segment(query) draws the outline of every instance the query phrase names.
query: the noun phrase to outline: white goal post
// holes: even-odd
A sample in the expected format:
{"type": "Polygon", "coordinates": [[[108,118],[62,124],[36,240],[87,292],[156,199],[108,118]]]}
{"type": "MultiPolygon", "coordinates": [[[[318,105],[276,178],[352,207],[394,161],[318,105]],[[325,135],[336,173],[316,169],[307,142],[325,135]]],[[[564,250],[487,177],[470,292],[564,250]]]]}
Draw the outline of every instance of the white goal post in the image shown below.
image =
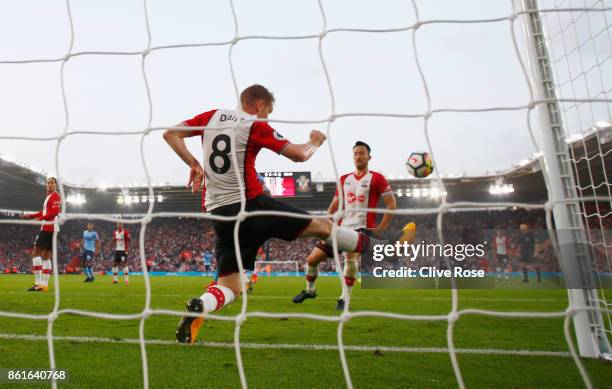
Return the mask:
{"type": "MultiPolygon", "coordinates": [[[[587,247],[587,240],[584,223],[580,209],[580,199],[576,187],[576,179],[572,165],[573,161],[568,150],[567,134],[564,130],[560,105],[556,90],[556,83],[537,0],[514,0],[516,10],[520,11],[527,55],[527,67],[531,97],[535,104],[529,109],[535,109],[540,126],[539,138],[542,156],[541,164],[548,189],[549,201],[554,217],[559,261],[568,287],[569,309],[571,313],[580,355],[584,357],[599,357],[612,358],[612,353],[601,313],[592,264],[587,247]]],[[[549,230],[553,229],[549,220],[549,230]]]]}
{"type": "Polygon", "coordinates": [[[299,270],[299,265],[298,261],[289,260],[287,261],[255,261],[255,271],[259,273],[263,272],[267,272],[268,266],[270,266],[270,272],[280,272],[285,273],[290,272],[298,274],[299,270]]]}

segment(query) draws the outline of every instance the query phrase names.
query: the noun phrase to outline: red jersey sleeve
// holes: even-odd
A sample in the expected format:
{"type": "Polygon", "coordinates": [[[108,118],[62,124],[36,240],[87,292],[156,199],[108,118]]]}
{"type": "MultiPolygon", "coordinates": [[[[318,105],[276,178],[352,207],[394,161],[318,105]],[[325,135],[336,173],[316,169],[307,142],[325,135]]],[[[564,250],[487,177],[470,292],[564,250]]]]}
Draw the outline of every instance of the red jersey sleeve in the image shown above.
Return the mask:
{"type": "Polygon", "coordinates": [[[38,213],[34,213],[32,214],[26,215],[26,218],[31,219],[36,219],[40,217],[41,215],[42,217],[42,212],[36,212],[38,213]]]}
{"type": "MultiPolygon", "coordinates": [[[[201,127],[206,126],[214,114],[218,110],[212,110],[200,114],[190,119],[184,121],[183,124],[188,127],[201,127]]],[[[203,130],[193,130],[189,132],[189,136],[198,136],[203,135],[203,130]]]]}
{"type": "Polygon", "coordinates": [[[384,197],[386,196],[393,195],[392,189],[385,177],[381,174],[379,173],[375,173],[373,178],[373,182],[372,183],[375,189],[380,195],[384,197]]]}
{"type": "MultiPolygon", "coordinates": [[[[344,185],[345,180],[348,175],[346,174],[340,177],[340,185],[344,185]]],[[[334,195],[334,197],[338,197],[339,193],[338,187],[336,187],[334,195]]]]}
{"type": "Polygon", "coordinates": [[[251,129],[250,141],[256,146],[269,149],[279,154],[291,143],[281,135],[267,123],[263,122],[254,122],[251,129]]]}

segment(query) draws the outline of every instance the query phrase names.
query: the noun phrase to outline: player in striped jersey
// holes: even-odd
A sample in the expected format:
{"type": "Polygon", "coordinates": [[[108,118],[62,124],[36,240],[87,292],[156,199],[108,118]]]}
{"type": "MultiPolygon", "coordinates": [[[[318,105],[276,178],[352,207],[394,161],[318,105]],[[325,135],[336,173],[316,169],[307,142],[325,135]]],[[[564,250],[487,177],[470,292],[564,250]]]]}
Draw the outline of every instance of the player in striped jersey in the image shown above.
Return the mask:
{"type": "Polygon", "coordinates": [[[131,241],[131,237],[128,231],[123,228],[123,223],[117,222],[117,229],[113,233],[113,241],[115,245],[115,249],[114,260],[112,269],[113,275],[113,284],[118,284],[118,274],[119,266],[123,264],[124,279],[125,285],[129,285],[129,276],[128,253],[129,244],[131,241]]]}
{"type": "MultiPolygon", "coordinates": [[[[377,226],[376,222],[376,213],[370,212],[350,212],[370,208],[376,208],[380,198],[382,198],[387,209],[391,210],[396,209],[396,202],[391,188],[384,176],[380,173],[369,170],[369,162],[371,158],[371,149],[369,145],[361,141],[357,141],[353,147],[353,162],[356,170],[340,177],[343,197],[343,205],[346,212],[344,216],[340,221],[340,225],[353,229],[367,229],[376,235],[382,235],[384,231],[388,229],[392,219],[392,214],[386,212],[377,226]]],[[[319,271],[319,264],[329,258],[333,258],[333,250],[330,244],[320,241],[313,249],[307,258],[308,267],[306,272],[307,288],[291,299],[295,303],[300,303],[309,298],[313,298],[317,296],[315,284],[319,271]]],[[[344,252],[345,262],[343,272],[347,293],[350,294],[358,275],[360,252],[344,252]]],[[[329,215],[337,212],[339,205],[339,192],[337,188],[328,210],[329,215]]],[[[347,297],[343,288],[343,293],[337,301],[336,309],[343,311],[347,297]]]]}
{"type": "MultiPolygon", "coordinates": [[[[255,159],[262,148],[267,148],[295,162],[306,162],[327,139],[320,131],[312,130],[308,142],[301,144],[291,143],[271,127],[265,120],[273,110],[274,96],[262,85],[251,85],[240,94],[241,110],[220,109],[208,111],[182,123],[183,127],[200,127],[194,130],[167,130],[164,134],[164,139],[175,152],[190,168],[189,185],[195,193],[203,183],[203,209],[217,216],[239,218],[240,224],[237,242],[244,269],[253,270],[257,250],[267,239],[274,238],[292,241],[299,237],[315,237],[331,242],[332,224],[330,220],[313,218],[305,211],[263,195],[263,188],[258,179],[255,167],[255,159]],[[205,163],[203,167],[185,146],[184,137],[201,136],[205,163]],[[292,213],[297,216],[291,217],[283,215],[260,215],[247,217],[241,212],[243,199],[245,212],[266,211],[292,213]]],[[[240,273],[234,238],[235,220],[212,220],[217,237],[216,250],[219,278],[217,284],[209,287],[203,295],[188,302],[187,310],[191,315],[182,317],[176,332],[177,342],[193,343],[207,313],[216,311],[231,303],[240,295],[243,275],[240,273]]],[[[347,228],[340,228],[335,232],[339,249],[346,251],[370,251],[371,242],[368,236],[347,228]]]]}
{"type": "Polygon", "coordinates": [[[508,252],[510,248],[510,240],[503,229],[498,229],[493,242],[496,262],[496,266],[497,280],[502,281],[502,274],[505,280],[509,280],[509,265],[510,267],[508,252]]]}
{"type": "MultiPolygon", "coordinates": [[[[32,251],[33,263],[32,270],[35,276],[35,284],[27,291],[40,291],[44,292],[48,291],[48,284],[52,268],[51,256],[53,247],[53,235],[55,228],[54,224],[50,223],[46,223],[41,226],[41,229],[37,237],[32,251]]],[[[52,223],[59,214],[61,210],[61,198],[57,190],[57,180],[53,176],[46,179],[46,187],[47,195],[44,202],[42,211],[32,214],[22,216],[22,218],[43,220],[52,223]]]]}

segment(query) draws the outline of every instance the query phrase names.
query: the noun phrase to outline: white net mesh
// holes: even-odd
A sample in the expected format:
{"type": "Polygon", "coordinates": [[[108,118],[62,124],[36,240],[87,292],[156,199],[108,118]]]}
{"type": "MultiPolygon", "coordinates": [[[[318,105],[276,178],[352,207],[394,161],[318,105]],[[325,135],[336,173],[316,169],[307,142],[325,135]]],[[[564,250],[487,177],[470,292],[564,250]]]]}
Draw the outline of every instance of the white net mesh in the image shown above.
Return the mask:
{"type": "MultiPolygon", "coordinates": [[[[513,12],[505,17],[478,20],[460,19],[420,19],[418,3],[411,2],[417,22],[402,27],[381,29],[338,28],[328,30],[325,5],[317,1],[321,19],[320,34],[286,36],[264,35],[239,35],[240,21],[231,0],[229,4],[234,22],[234,38],[228,41],[181,44],[152,47],[148,13],[149,5],[144,1],[144,21],[147,33],[147,43],[145,49],[128,52],[73,52],[75,33],[70,1],[65,1],[70,34],[69,45],[64,56],[57,58],[38,58],[1,61],[2,66],[32,63],[60,63],[60,80],[64,114],[63,130],[60,136],[38,137],[3,135],[0,139],[55,142],[55,168],[58,176],[60,194],[65,198],[61,165],[59,159],[63,142],[73,136],[98,134],[107,136],[140,135],[140,156],[150,193],[153,197],[153,188],[144,151],[145,139],[151,135],[172,127],[152,127],[152,102],[146,63],[149,54],[153,51],[191,47],[227,46],[230,74],[237,98],[239,87],[232,59],[234,48],[246,40],[318,40],[319,58],[324,79],[328,88],[330,103],[328,115],[323,118],[308,120],[270,120],[274,123],[325,123],[329,147],[336,177],[338,173],[332,147],[334,120],[341,117],[391,117],[423,119],[423,129],[427,144],[435,165],[436,151],[430,140],[429,122],[434,115],[447,112],[525,111],[534,147],[539,150],[536,134],[531,130],[530,115],[534,108],[548,102],[536,100],[518,31],[522,18],[537,11],[524,11],[514,6],[519,2],[513,2],[513,12]],[[506,23],[510,28],[512,41],[529,89],[530,100],[516,106],[483,107],[470,109],[433,106],[429,89],[429,80],[421,66],[417,43],[420,31],[442,24],[481,24],[486,23],[506,23]],[[341,33],[356,33],[379,34],[406,31],[411,33],[413,55],[424,92],[426,108],[423,112],[405,112],[396,114],[353,112],[340,113],[336,111],[335,92],[322,46],[330,35],[341,33]],[[145,129],[130,131],[84,131],[71,128],[69,111],[70,103],[65,90],[66,63],[74,58],[92,55],[133,56],[140,57],[148,110],[148,123],[145,129]]],[[[556,20],[557,27],[550,27],[550,41],[561,40],[561,50],[553,43],[553,60],[558,70],[565,64],[571,68],[575,63],[569,58],[576,56],[580,68],[571,70],[557,82],[569,128],[580,132],[590,127],[600,116],[600,105],[610,118],[610,71],[606,71],[612,52],[608,20],[612,10],[602,0],[577,4],[562,2],[543,6],[540,11],[547,24],[556,20]],[[605,46],[606,56],[595,56],[591,62],[585,62],[587,45],[600,45],[601,40],[605,46]],[[582,23],[586,23],[587,31],[574,48],[566,43],[566,37],[575,38],[582,23]],[[595,82],[588,85],[585,93],[577,93],[578,78],[589,79],[594,74],[595,82]]],[[[460,318],[469,315],[481,315],[511,318],[565,318],[564,331],[568,347],[587,387],[592,387],[590,379],[577,353],[570,331],[570,322],[574,316],[585,310],[605,312],[609,317],[611,310],[588,306],[580,309],[570,306],[563,312],[506,312],[475,309],[459,309],[459,291],[452,288],[452,310],[445,315],[411,315],[372,311],[351,312],[347,306],[340,316],[332,316],[298,313],[247,312],[248,298],[243,286],[243,294],[240,314],[231,316],[208,315],[208,320],[221,320],[235,322],[234,347],[241,384],[247,388],[247,379],[242,361],[240,336],[241,326],[250,318],[300,318],[338,323],[337,332],[337,346],[347,387],[353,388],[343,340],[343,332],[347,322],[356,317],[373,317],[413,321],[447,321],[447,339],[448,351],[458,386],[464,388],[464,384],[454,339],[455,325],[460,318]]],[[[47,336],[50,368],[56,368],[54,345],[54,324],[60,315],[72,314],[114,320],[140,320],[139,337],[144,387],[149,388],[149,377],[144,330],[146,320],[153,315],[184,316],[184,311],[156,309],[151,308],[151,285],[145,262],[145,231],[153,218],[175,216],[237,221],[234,237],[237,241],[240,222],[254,215],[244,211],[244,199],[243,195],[243,211],[235,217],[222,218],[202,213],[156,213],[154,203],[149,203],[147,214],[139,219],[120,220],[126,224],[141,224],[139,239],[141,266],[143,270],[146,295],[142,312],[130,315],[113,314],[60,308],[60,281],[58,277],[57,244],[54,245],[53,266],[55,300],[52,312],[47,315],[35,315],[1,311],[0,316],[33,320],[44,320],[48,322],[47,336]]],[[[610,182],[605,174],[601,184],[596,184],[592,174],[589,183],[578,182],[580,199],[563,199],[582,203],[586,218],[595,218],[603,232],[602,222],[611,214],[599,200],[589,205],[584,196],[604,197],[603,203],[610,202],[610,182]]],[[[455,208],[504,206],[531,209],[545,209],[550,229],[553,203],[538,204],[465,202],[449,203],[443,196],[438,207],[416,210],[396,210],[396,214],[437,214],[437,224],[442,242],[442,223],[445,211],[455,208]]],[[[120,221],[108,215],[94,215],[63,212],[56,223],[60,224],[68,220],[84,218],[111,221],[120,221]]],[[[609,240],[603,235],[589,233],[590,242],[603,248],[609,265],[609,240]]],[[[444,182],[437,176],[438,187],[444,192],[444,182]]],[[[603,158],[602,150],[596,150],[594,159],[603,158]]],[[[277,215],[277,212],[258,212],[257,215],[277,215]]],[[[335,256],[336,269],[340,268],[339,257],[335,256]]],[[[1,219],[1,223],[16,222],[1,219]]],[[[587,164],[594,160],[586,157],[587,164]]],[[[244,270],[240,259],[240,272],[244,270]]],[[[39,224],[25,221],[18,223],[39,224]]],[[[57,243],[57,231],[53,239],[57,243]]],[[[597,146],[602,147],[598,137],[597,146]]],[[[339,276],[342,287],[346,287],[339,276]]]]}
{"type": "MultiPolygon", "coordinates": [[[[592,250],[593,268],[604,270],[610,274],[611,268],[611,244],[609,230],[612,218],[611,207],[612,194],[609,169],[605,159],[612,151],[606,143],[610,142],[612,119],[612,106],[609,100],[612,86],[610,76],[612,72],[612,38],[609,12],[599,12],[591,15],[587,9],[597,10],[605,7],[605,1],[568,2],[564,1],[545,1],[544,6],[554,8],[577,4],[586,10],[566,13],[552,13],[544,16],[543,20],[550,50],[550,60],[553,67],[555,84],[559,98],[564,100],[560,104],[575,177],[577,194],[580,199],[581,209],[578,215],[585,220],[584,225],[587,231],[586,238],[592,250]]],[[[604,307],[610,307],[604,288],[599,288],[600,296],[599,302],[604,307]]],[[[609,333],[612,329],[612,321],[608,312],[605,331],[609,333]]]]}

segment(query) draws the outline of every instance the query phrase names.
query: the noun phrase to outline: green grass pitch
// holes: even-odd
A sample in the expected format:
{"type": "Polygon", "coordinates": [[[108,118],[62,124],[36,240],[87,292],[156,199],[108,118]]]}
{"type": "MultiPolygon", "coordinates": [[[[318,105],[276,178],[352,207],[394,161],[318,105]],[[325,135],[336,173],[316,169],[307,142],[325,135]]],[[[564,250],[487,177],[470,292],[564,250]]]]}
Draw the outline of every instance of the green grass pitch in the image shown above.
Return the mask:
{"type": "MultiPolygon", "coordinates": [[[[461,317],[454,330],[455,346],[460,349],[477,349],[487,353],[458,353],[458,359],[466,386],[472,388],[576,388],[584,386],[572,359],[565,356],[508,355],[498,352],[522,350],[568,352],[562,329],[563,319],[514,319],[467,315],[461,317]]],[[[420,322],[367,317],[350,319],[344,326],[344,345],[371,347],[346,351],[354,387],[361,388],[444,388],[457,386],[448,353],[418,351],[413,348],[446,348],[447,323],[443,321],[420,322]],[[383,347],[406,348],[391,352],[383,347]]],[[[251,388],[337,388],[345,386],[338,351],[333,349],[321,350],[274,345],[336,345],[337,323],[305,319],[273,319],[249,318],[241,329],[241,342],[249,345],[242,350],[246,376],[251,388]]],[[[54,335],[61,338],[54,342],[57,367],[70,370],[70,381],[59,387],[74,388],[130,388],[142,386],[142,370],[139,344],[124,340],[138,338],[139,320],[120,321],[61,314],[54,325],[54,335]]],[[[207,343],[194,346],[172,344],[178,317],[155,315],[146,320],[145,335],[147,340],[162,340],[161,344],[147,344],[150,387],[155,388],[236,388],[240,385],[233,347],[234,322],[206,320],[198,340],[207,343]]],[[[131,285],[113,284],[108,276],[97,277],[93,284],[83,283],[80,276],[60,276],[61,310],[69,308],[110,313],[140,313],[146,300],[143,277],[131,276],[131,285]]],[[[335,302],[340,290],[338,277],[320,277],[318,286],[319,298],[295,305],[290,298],[305,287],[303,279],[298,277],[260,277],[253,294],[249,295],[248,310],[280,313],[297,312],[336,315],[335,302]]],[[[522,289],[459,290],[459,309],[476,308],[503,311],[556,312],[564,310],[567,305],[566,291],[559,289],[540,289],[531,284],[522,289]]],[[[0,317],[0,368],[48,368],[49,360],[46,340],[47,322],[0,317]]],[[[356,286],[352,301],[351,311],[373,310],[411,314],[447,314],[451,307],[449,290],[363,290],[356,286]]],[[[24,290],[31,285],[33,276],[0,276],[0,311],[45,314],[52,310],[55,293],[31,293],[24,290]]],[[[152,309],[182,310],[188,298],[199,295],[210,279],[195,277],[151,277],[152,309]]],[[[612,365],[601,361],[583,359],[596,388],[612,388],[612,365]]],[[[219,314],[234,315],[240,311],[240,300],[219,314]]],[[[48,387],[48,385],[21,385],[15,387],[48,387]]]]}

